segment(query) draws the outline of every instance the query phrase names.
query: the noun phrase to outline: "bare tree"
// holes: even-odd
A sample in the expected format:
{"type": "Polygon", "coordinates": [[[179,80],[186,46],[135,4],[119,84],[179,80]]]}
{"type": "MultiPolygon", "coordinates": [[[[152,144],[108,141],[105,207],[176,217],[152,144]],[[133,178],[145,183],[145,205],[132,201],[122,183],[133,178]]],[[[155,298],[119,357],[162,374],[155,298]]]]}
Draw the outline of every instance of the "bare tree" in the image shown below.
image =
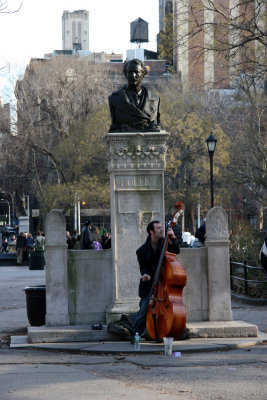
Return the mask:
{"type": "Polygon", "coordinates": [[[229,68],[232,76],[239,76],[241,72],[248,75],[262,86],[266,80],[267,38],[266,13],[267,7],[266,1],[258,0],[232,0],[228,1],[222,0],[180,0],[175,2],[176,6],[174,12],[174,16],[176,29],[175,34],[176,39],[175,43],[180,52],[184,53],[190,51],[191,56],[195,61],[196,68],[200,58],[212,59],[212,57],[216,57],[218,63],[222,69],[229,68]]]}
{"type": "MultiPolygon", "coordinates": [[[[32,60],[26,70],[23,79],[17,81],[15,92],[17,100],[17,130],[12,132],[9,145],[11,157],[6,173],[9,177],[12,169],[12,175],[21,176],[28,183],[33,195],[45,202],[49,198],[48,192],[52,186],[57,187],[50,199],[53,204],[62,196],[65,202],[64,207],[69,204],[75,185],[77,186],[83,175],[90,176],[90,185],[100,188],[102,183],[100,178],[98,186],[94,183],[94,175],[104,170],[97,165],[98,153],[99,148],[102,144],[102,136],[107,130],[109,122],[109,116],[107,112],[99,119],[95,118],[91,124],[92,117],[96,108],[101,104],[108,111],[107,98],[113,89],[113,75],[104,65],[89,63],[85,59],[62,57],[57,57],[52,59],[32,60]],[[83,126],[90,126],[89,132],[84,133],[86,128],[80,128],[83,120],[83,126]],[[96,170],[92,174],[90,170],[97,164],[96,170]],[[94,147],[89,145],[94,142],[94,147]],[[81,164],[83,168],[77,168],[81,164]]],[[[88,193],[91,187],[87,187],[88,193]]]]}
{"type": "Polygon", "coordinates": [[[201,91],[182,88],[177,77],[173,76],[161,89],[161,101],[162,107],[161,114],[161,118],[163,125],[170,134],[168,143],[167,166],[165,177],[166,205],[172,207],[176,200],[182,200],[186,206],[186,224],[192,231],[195,222],[194,215],[197,208],[197,204],[201,197],[201,206],[202,210],[208,210],[210,206],[210,199],[209,158],[205,142],[211,131],[218,140],[214,162],[215,197],[215,204],[227,203],[228,199],[227,174],[230,161],[230,139],[220,126],[220,122],[216,114],[216,99],[211,99],[208,95],[201,91]]]}
{"type": "Polygon", "coordinates": [[[102,68],[93,64],[89,64],[84,60],[74,58],[68,59],[61,57],[36,63],[32,61],[27,69],[23,80],[17,82],[16,91],[16,95],[18,103],[18,136],[23,138],[23,142],[37,153],[45,157],[53,171],[53,177],[56,171],[57,183],[66,182],[64,170],[58,163],[53,154],[54,147],[62,142],[64,138],[68,137],[71,126],[78,120],[89,117],[95,105],[104,101],[107,97],[107,93],[111,91],[111,87],[112,83],[107,79],[108,73],[102,68]]]}

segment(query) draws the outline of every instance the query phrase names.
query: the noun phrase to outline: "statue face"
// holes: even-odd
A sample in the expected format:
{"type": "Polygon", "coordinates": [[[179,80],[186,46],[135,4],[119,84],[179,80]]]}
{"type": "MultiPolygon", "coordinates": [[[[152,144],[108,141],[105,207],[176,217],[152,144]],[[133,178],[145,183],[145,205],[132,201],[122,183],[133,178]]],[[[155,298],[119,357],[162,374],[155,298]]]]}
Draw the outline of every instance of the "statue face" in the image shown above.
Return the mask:
{"type": "Polygon", "coordinates": [[[142,80],[144,75],[143,74],[142,66],[138,64],[133,62],[133,63],[130,62],[127,67],[126,76],[128,83],[130,87],[137,88],[141,87],[142,80]]]}

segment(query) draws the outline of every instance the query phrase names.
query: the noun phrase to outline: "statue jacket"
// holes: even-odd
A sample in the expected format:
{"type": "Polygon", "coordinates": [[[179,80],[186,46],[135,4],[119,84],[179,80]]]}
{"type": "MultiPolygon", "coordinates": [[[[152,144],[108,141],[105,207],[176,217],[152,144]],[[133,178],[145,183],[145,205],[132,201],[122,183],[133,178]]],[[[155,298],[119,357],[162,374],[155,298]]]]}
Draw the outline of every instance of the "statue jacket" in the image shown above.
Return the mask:
{"type": "MultiPolygon", "coordinates": [[[[160,99],[148,89],[144,86],[141,87],[144,91],[144,100],[142,103],[141,107],[137,106],[134,102],[131,101],[126,92],[127,85],[109,95],[109,104],[112,122],[109,132],[113,132],[126,131],[130,128],[140,130],[140,127],[145,129],[147,127],[160,126],[160,114],[159,110],[160,104],[160,99]]],[[[152,128],[148,130],[156,130],[152,128]]]]}
{"type": "MultiPolygon", "coordinates": [[[[143,282],[140,278],[139,291],[139,297],[143,298],[150,293],[158,263],[161,253],[164,239],[160,241],[155,252],[151,245],[150,236],[148,236],[147,240],[136,252],[140,268],[140,272],[142,276],[145,274],[149,275],[152,278],[148,281],[143,282]]],[[[168,251],[172,253],[179,254],[180,250],[179,242],[177,238],[173,239],[170,239],[168,247],[168,251]]]]}

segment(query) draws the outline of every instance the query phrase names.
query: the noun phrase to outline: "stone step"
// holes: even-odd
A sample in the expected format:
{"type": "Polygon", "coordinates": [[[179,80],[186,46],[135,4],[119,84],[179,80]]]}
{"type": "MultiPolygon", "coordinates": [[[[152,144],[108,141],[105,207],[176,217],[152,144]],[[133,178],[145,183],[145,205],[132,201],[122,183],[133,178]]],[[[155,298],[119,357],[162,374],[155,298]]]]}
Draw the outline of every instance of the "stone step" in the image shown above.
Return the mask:
{"type": "Polygon", "coordinates": [[[91,325],[74,325],[72,326],[54,326],[28,327],[28,343],[48,343],[75,342],[108,341],[115,341],[120,340],[117,335],[110,333],[104,324],[103,329],[99,330],[93,330],[91,325]]]}
{"type": "Polygon", "coordinates": [[[189,334],[191,338],[225,338],[248,337],[258,337],[258,327],[243,321],[202,321],[200,322],[193,322],[187,323],[187,327],[190,331],[189,334]]]}
{"type": "MultiPolygon", "coordinates": [[[[72,326],[54,326],[28,327],[28,343],[51,343],[74,342],[112,341],[121,341],[120,337],[107,331],[107,328],[104,324],[102,330],[93,330],[91,325],[74,325],[72,326]]],[[[231,338],[254,337],[258,337],[258,327],[243,321],[203,321],[201,322],[191,322],[187,324],[187,327],[190,331],[190,338],[231,338]]]]}

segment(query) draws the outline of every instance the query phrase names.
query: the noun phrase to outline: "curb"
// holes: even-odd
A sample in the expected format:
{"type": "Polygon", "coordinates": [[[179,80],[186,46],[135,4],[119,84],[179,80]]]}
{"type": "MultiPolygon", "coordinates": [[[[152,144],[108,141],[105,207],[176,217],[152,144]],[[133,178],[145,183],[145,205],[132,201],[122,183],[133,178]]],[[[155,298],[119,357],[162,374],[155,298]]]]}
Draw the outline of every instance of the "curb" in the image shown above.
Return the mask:
{"type": "Polygon", "coordinates": [[[236,301],[251,305],[262,306],[263,306],[267,305],[267,299],[253,298],[246,296],[241,296],[234,293],[232,293],[231,298],[236,301]]]}
{"type": "MultiPolygon", "coordinates": [[[[165,345],[145,342],[141,342],[141,351],[135,351],[133,346],[128,342],[96,342],[92,343],[88,342],[80,343],[27,343],[27,336],[11,336],[10,349],[28,349],[43,350],[57,352],[65,352],[78,354],[82,353],[99,355],[104,354],[108,354],[151,355],[164,355],[164,346],[165,345]]],[[[230,351],[236,349],[250,348],[267,343],[267,335],[261,333],[258,338],[243,338],[236,339],[236,344],[232,338],[232,340],[222,339],[216,339],[205,340],[198,339],[188,340],[186,344],[184,341],[180,342],[174,342],[173,349],[173,353],[178,352],[185,354],[225,351],[230,351]]]]}

